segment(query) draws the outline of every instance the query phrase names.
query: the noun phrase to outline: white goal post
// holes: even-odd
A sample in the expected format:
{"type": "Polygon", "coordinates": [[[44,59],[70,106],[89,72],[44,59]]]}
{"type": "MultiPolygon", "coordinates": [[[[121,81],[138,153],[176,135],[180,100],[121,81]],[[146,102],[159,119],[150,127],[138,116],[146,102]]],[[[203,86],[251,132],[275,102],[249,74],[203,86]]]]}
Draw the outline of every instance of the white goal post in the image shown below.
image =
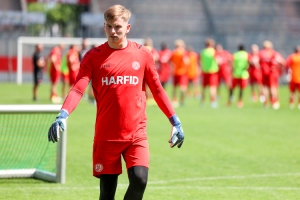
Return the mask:
{"type": "Polygon", "coordinates": [[[58,143],[48,142],[48,129],[51,124],[51,120],[55,121],[55,117],[61,108],[61,105],[0,105],[0,157],[0,178],[34,178],[57,183],[65,183],[66,177],[66,150],[67,130],[61,135],[58,143]]]}
{"type": "MultiPolygon", "coordinates": [[[[23,63],[22,64],[23,52],[23,45],[25,44],[34,45],[38,44],[49,45],[53,46],[59,44],[72,45],[70,44],[78,45],[82,44],[83,38],[73,37],[35,37],[19,36],[17,42],[17,76],[16,80],[17,84],[21,85],[22,83],[23,63]]],[[[107,40],[107,38],[85,38],[87,42],[88,45],[99,45],[105,43],[107,40]]],[[[130,38],[128,39],[136,42],[140,44],[143,44],[144,40],[145,39],[139,38],[130,38]]]]}

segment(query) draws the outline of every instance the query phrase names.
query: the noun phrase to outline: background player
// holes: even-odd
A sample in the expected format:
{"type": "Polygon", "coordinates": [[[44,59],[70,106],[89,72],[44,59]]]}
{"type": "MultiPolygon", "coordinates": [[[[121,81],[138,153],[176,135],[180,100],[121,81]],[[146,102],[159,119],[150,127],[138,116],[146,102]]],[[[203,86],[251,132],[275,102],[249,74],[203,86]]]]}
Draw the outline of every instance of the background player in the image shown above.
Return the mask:
{"type": "Polygon", "coordinates": [[[188,80],[188,85],[187,96],[192,96],[197,99],[201,98],[200,97],[199,90],[199,79],[201,72],[199,66],[199,56],[194,50],[192,46],[188,46],[187,48],[188,56],[189,59],[187,72],[188,80]]]}
{"type": "Polygon", "coordinates": [[[42,44],[37,44],[35,47],[35,51],[32,58],[33,62],[33,79],[34,83],[33,90],[33,100],[36,101],[37,101],[37,95],[38,87],[42,81],[43,77],[43,70],[46,65],[45,59],[43,55],[42,56],[43,46],[42,44]]]}
{"type": "Polygon", "coordinates": [[[51,91],[50,98],[53,103],[60,103],[61,101],[61,99],[58,94],[57,89],[58,84],[60,80],[61,71],[61,67],[62,53],[63,45],[61,44],[52,48],[51,51],[49,55],[49,61],[50,73],[51,91]]]}
{"type": "Polygon", "coordinates": [[[265,96],[263,95],[262,88],[262,75],[261,68],[259,62],[259,46],[255,44],[252,44],[251,49],[251,53],[249,53],[249,80],[251,88],[251,97],[253,102],[256,102],[259,95],[259,99],[262,104],[265,100],[265,96]]]}
{"type": "Polygon", "coordinates": [[[184,104],[185,96],[188,84],[187,69],[189,63],[189,59],[188,54],[185,48],[185,43],[183,40],[179,39],[174,41],[175,48],[172,53],[171,61],[172,65],[173,75],[173,81],[172,98],[172,102],[174,107],[177,107],[184,104]],[[179,102],[178,104],[177,91],[178,87],[180,92],[179,98],[179,102]]]}
{"type": "Polygon", "coordinates": [[[201,101],[203,105],[205,101],[205,96],[206,88],[209,87],[210,99],[211,106],[212,108],[216,108],[218,106],[217,101],[217,97],[218,77],[218,70],[219,70],[217,61],[215,57],[216,55],[215,46],[215,42],[213,39],[209,38],[205,40],[205,47],[200,53],[200,63],[202,71],[202,92],[201,101]]]}
{"type": "Polygon", "coordinates": [[[273,43],[267,40],[263,42],[263,48],[259,53],[259,62],[261,67],[262,73],[263,92],[265,97],[266,97],[266,102],[265,100],[264,104],[266,108],[268,104],[268,97],[273,107],[273,108],[278,110],[280,106],[278,98],[278,81],[280,73],[280,69],[278,69],[284,65],[284,60],[282,56],[277,52],[273,49],[273,43]]]}
{"type": "Polygon", "coordinates": [[[79,71],[80,63],[80,57],[78,51],[78,49],[76,45],[70,45],[70,47],[67,54],[67,64],[69,71],[69,84],[70,88],[73,87],[74,83],[75,83],[76,77],[79,71]]]}
{"type": "Polygon", "coordinates": [[[217,61],[219,67],[218,76],[218,86],[217,91],[219,98],[220,96],[220,87],[222,82],[224,82],[227,89],[228,94],[229,94],[232,84],[232,58],[233,60],[231,53],[230,53],[226,50],[224,50],[222,45],[220,44],[216,44],[216,52],[215,57],[217,61]]]}
{"type": "Polygon", "coordinates": [[[172,55],[172,51],[168,48],[166,43],[164,42],[162,43],[161,44],[161,50],[157,53],[159,54],[158,67],[158,72],[162,86],[163,86],[164,89],[170,77],[171,73],[171,69],[170,62],[169,64],[172,55]]]}
{"type": "Polygon", "coordinates": [[[230,91],[230,95],[228,103],[230,105],[232,101],[233,93],[234,90],[236,86],[239,86],[239,95],[237,105],[238,108],[242,108],[243,106],[243,92],[247,85],[247,83],[249,76],[248,70],[249,64],[249,58],[248,54],[245,50],[244,45],[242,45],[242,44],[238,46],[238,51],[233,54],[233,80],[232,87],[230,91]]]}
{"type": "Polygon", "coordinates": [[[290,96],[289,105],[290,103],[290,108],[292,109],[294,108],[295,96],[296,90],[298,93],[298,109],[300,109],[300,46],[296,46],[293,54],[289,55],[286,61],[286,65],[288,69],[290,78],[289,84],[290,96]]]}
{"type": "Polygon", "coordinates": [[[97,108],[93,152],[93,175],[100,179],[100,200],[113,200],[116,192],[118,177],[122,172],[121,157],[122,155],[125,161],[129,180],[129,186],[125,195],[124,200],[141,200],[147,183],[149,162],[149,150],[146,129],[147,120],[146,111],[146,105],[145,84],[147,83],[159,107],[169,119],[173,127],[170,141],[171,147],[177,146],[181,148],[184,138],[183,131],[179,120],[171,104],[165,91],[161,85],[156,69],[153,56],[147,48],[137,43],[127,40],[126,34],[130,31],[131,26],[128,22],[131,15],[130,11],[120,5],[116,5],[109,8],[104,14],[104,29],[107,38],[107,42],[87,52],[82,61],[76,81],[69,93],[56,120],[51,126],[48,133],[49,141],[58,142],[59,128],[64,130],[64,122],[76,107],[91,79],[97,104],[97,108]]]}

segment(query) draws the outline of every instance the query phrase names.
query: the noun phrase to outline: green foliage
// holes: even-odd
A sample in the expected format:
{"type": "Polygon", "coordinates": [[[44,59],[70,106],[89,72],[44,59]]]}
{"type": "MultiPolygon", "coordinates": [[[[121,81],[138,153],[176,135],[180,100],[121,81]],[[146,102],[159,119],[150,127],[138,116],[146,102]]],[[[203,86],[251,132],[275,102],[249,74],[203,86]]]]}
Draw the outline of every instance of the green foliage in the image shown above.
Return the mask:
{"type": "Polygon", "coordinates": [[[31,3],[29,4],[28,5],[28,11],[31,12],[42,12],[46,14],[46,20],[47,20],[46,24],[51,25],[56,23],[57,24],[62,28],[63,34],[64,35],[68,34],[72,36],[74,31],[79,24],[78,17],[83,10],[83,7],[79,5],[67,4],[59,4],[48,5],[44,3],[31,3]],[[72,24],[76,24],[73,28],[73,30],[67,31],[71,28],[67,28],[72,24]]]}
{"type": "Polygon", "coordinates": [[[29,3],[28,6],[28,11],[31,12],[46,12],[47,10],[44,3],[29,3]]]}
{"type": "Polygon", "coordinates": [[[57,23],[63,25],[65,25],[69,22],[75,20],[77,20],[78,10],[76,5],[57,4],[56,5],[53,9],[49,9],[47,12],[47,18],[50,23],[57,23]]]}

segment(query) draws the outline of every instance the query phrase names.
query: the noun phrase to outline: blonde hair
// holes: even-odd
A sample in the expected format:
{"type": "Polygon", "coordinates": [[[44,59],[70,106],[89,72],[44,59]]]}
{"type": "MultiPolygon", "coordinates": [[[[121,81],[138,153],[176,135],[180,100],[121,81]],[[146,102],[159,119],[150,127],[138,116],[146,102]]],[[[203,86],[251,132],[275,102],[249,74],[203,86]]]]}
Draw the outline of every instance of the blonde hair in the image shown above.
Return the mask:
{"type": "Polygon", "coordinates": [[[263,42],[263,47],[265,48],[272,49],[273,47],[273,45],[271,41],[267,40],[263,42]]]}
{"type": "Polygon", "coordinates": [[[105,21],[108,21],[115,20],[120,17],[125,21],[128,22],[131,16],[131,14],[130,10],[126,9],[124,6],[120,5],[116,5],[112,6],[105,11],[104,16],[105,21]]]}
{"type": "Polygon", "coordinates": [[[181,47],[185,48],[185,42],[181,39],[177,39],[177,41],[176,39],[174,43],[175,47],[181,47]]]}

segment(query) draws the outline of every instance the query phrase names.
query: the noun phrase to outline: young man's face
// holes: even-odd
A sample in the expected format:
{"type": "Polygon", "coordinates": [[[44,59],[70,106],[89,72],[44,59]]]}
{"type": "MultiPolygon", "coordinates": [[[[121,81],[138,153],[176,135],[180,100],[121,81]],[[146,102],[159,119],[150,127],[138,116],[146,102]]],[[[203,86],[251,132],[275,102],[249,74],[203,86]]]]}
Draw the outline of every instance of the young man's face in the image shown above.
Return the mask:
{"type": "Polygon", "coordinates": [[[120,17],[115,20],[107,21],[106,21],[104,25],[104,29],[109,43],[112,44],[117,45],[123,42],[126,38],[126,34],[129,32],[130,28],[130,24],[129,24],[120,17]]]}
{"type": "Polygon", "coordinates": [[[43,50],[43,46],[44,45],[40,44],[37,46],[37,51],[41,52],[43,50]]]}

